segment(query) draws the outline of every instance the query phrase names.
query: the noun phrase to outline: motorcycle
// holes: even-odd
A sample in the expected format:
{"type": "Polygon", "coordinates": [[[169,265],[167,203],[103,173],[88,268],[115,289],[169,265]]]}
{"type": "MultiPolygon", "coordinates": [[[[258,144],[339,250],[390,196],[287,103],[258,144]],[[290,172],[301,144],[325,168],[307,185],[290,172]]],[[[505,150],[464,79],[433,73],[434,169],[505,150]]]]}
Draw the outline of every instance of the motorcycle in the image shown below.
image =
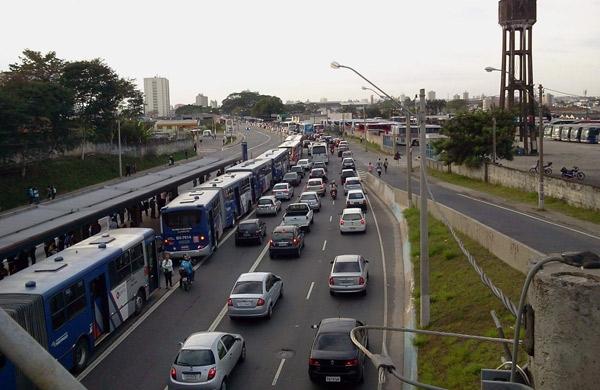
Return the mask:
{"type": "Polygon", "coordinates": [[[180,288],[181,288],[185,291],[189,291],[192,283],[188,274],[184,269],[179,269],[180,279],[180,288]]]}
{"type": "MultiPolygon", "coordinates": [[[[543,170],[544,168],[544,174],[547,175],[551,175],[552,173],[552,168],[551,170],[552,162],[548,162],[548,163],[544,165],[543,170]]],[[[533,175],[537,175],[539,172],[539,160],[534,167],[533,165],[529,170],[529,173],[533,175]]]]}
{"type": "Polygon", "coordinates": [[[337,190],[336,188],[332,188],[331,190],[330,188],[330,194],[332,199],[336,199],[337,197],[337,190]]]}
{"type": "Polygon", "coordinates": [[[574,179],[578,180],[583,181],[585,177],[584,173],[580,171],[578,167],[574,166],[573,169],[567,169],[566,167],[562,167],[561,170],[561,177],[565,179],[574,179]]]}

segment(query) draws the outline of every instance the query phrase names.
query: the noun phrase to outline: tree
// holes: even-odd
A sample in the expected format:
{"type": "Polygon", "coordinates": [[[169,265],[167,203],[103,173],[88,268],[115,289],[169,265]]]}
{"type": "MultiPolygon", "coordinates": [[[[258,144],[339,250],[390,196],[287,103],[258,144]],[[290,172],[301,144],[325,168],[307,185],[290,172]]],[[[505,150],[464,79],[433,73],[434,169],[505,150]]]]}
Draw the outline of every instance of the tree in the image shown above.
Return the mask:
{"type": "Polygon", "coordinates": [[[278,114],[284,111],[284,106],[280,98],[273,96],[264,96],[251,108],[251,115],[255,117],[266,119],[271,119],[271,114],[278,114]]]}
{"type": "Polygon", "coordinates": [[[467,105],[467,101],[462,99],[455,99],[448,102],[447,101],[446,108],[451,112],[458,113],[462,112],[467,111],[468,106],[467,105]]]}
{"type": "Polygon", "coordinates": [[[514,114],[501,110],[491,112],[479,110],[478,111],[461,113],[454,117],[442,128],[441,133],[448,137],[434,142],[433,146],[439,154],[441,160],[448,164],[454,163],[478,168],[483,163],[490,160],[493,152],[493,118],[496,117],[496,144],[497,158],[511,160],[513,156],[514,130],[514,114]]]}
{"type": "Polygon", "coordinates": [[[250,115],[251,110],[254,106],[263,96],[257,92],[245,91],[230,94],[224,101],[223,99],[221,110],[225,113],[229,114],[242,115],[250,115]]]}
{"type": "Polygon", "coordinates": [[[197,115],[209,112],[212,110],[208,107],[204,107],[195,105],[188,104],[180,107],[175,110],[176,115],[180,116],[184,116],[197,115]]]}
{"type": "Polygon", "coordinates": [[[29,49],[25,49],[19,58],[21,62],[8,65],[10,70],[9,75],[10,78],[20,78],[25,80],[34,81],[57,82],[61,77],[65,64],[64,60],[57,58],[55,52],[51,51],[45,54],[35,51],[29,49]]]}
{"type": "Polygon", "coordinates": [[[436,99],[432,100],[428,100],[426,103],[426,108],[427,114],[432,115],[438,115],[446,106],[446,101],[442,99],[436,99]]]}

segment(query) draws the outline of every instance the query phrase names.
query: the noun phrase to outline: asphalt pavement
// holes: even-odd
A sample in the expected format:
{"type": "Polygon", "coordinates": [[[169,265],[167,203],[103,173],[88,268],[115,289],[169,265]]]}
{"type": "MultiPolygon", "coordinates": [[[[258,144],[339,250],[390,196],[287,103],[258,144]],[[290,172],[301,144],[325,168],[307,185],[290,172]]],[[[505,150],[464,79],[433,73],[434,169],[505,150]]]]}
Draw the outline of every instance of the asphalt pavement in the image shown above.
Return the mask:
{"type": "MultiPolygon", "coordinates": [[[[403,267],[393,261],[401,256],[395,252],[393,230],[386,227],[393,223],[387,209],[374,196],[370,197],[372,207],[367,214],[367,234],[340,235],[337,221],[344,205],[343,191],[335,202],[329,197],[324,198],[321,212],[315,214],[315,223],[306,237],[306,246],[300,258],[279,258],[270,260],[266,245],[235,247],[233,238],[226,239],[211,257],[203,261],[196,273],[196,280],[190,292],[171,290],[159,299],[154,299],[154,304],[138,321],[133,321],[107,344],[103,353],[96,354],[96,361],[81,382],[89,389],[164,389],[167,384],[170,365],[178,350],[178,343],[194,332],[212,329],[241,334],[247,341],[247,359],[235,369],[229,383],[231,389],[305,389],[316,388],[308,378],[308,356],[314,332],[311,326],[328,317],[353,317],[370,324],[382,324],[384,320],[384,268],[382,264],[382,250],[388,260],[385,269],[388,280],[387,294],[392,297],[396,296],[395,279],[396,267],[403,267]],[[276,305],[272,320],[261,319],[233,321],[223,315],[228,295],[237,277],[250,269],[273,272],[281,277],[284,283],[284,298],[276,305]],[[329,296],[327,282],[331,261],[337,254],[361,254],[370,260],[370,278],[367,296],[329,296]],[[381,241],[375,225],[374,214],[378,221],[381,233],[381,241]]],[[[374,389],[377,385],[377,374],[371,363],[366,364],[365,383],[355,388],[374,389]]],[[[329,176],[339,182],[340,159],[333,158],[329,165],[329,176]]],[[[370,348],[376,351],[381,351],[382,336],[379,332],[370,335],[370,348]]],[[[282,213],[275,217],[264,217],[270,233],[281,221],[282,213]]],[[[299,196],[302,187],[297,187],[295,196],[299,196]]]]}

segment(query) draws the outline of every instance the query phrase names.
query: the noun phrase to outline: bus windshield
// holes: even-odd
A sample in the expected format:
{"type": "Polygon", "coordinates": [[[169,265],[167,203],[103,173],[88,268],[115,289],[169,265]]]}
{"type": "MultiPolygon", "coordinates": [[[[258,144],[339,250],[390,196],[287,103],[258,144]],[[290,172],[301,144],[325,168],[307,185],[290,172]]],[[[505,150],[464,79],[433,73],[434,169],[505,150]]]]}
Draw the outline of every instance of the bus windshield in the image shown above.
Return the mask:
{"type": "Polygon", "coordinates": [[[313,155],[316,154],[326,154],[326,147],[323,145],[313,146],[312,151],[313,155]]]}
{"type": "Polygon", "coordinates": [[[181,210],[177,211],[168,212],[163,214],[163,221],[167,227],[171,229],[175,229],[190,228],[199,224],[201,219],[200,211],[195,210],[181,210]]]}

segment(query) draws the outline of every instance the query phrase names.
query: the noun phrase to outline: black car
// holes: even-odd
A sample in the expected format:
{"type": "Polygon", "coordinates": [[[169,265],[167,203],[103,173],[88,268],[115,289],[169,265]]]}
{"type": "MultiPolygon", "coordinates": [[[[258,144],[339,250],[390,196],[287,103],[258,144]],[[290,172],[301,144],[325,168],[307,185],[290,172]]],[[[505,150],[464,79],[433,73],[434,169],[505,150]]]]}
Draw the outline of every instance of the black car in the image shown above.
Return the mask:
{"type": "Polygon", "coordinates": [[[345,182],[346,178],[351,177],[358,177],[358,176],[355,170],[351,169],[343,169],[341,173],[341,184],[343,185],[345,182]]]}
{"type": "Polygon", "coordinates": [[[324,169],[320,168],[313,168],[310,173],[309,175],[309,179],[318,178],[322,179],[324,183],[327,183],[328,179],[327,180],[326,172],[324,169]]]}
{"type": "Polygon", "coordinates": [[[299,258],[304,247],[304,232],[302,232],[298,226],[291,226],[279,225],[274,230],[269,245],[269,255],[271,259],[278,255],[292,254],[298,256],[299,258]]]}
{"type": "Polygon", "coordinates": [[[302,178],[304,178],[305,174],[305,171],[303,167],[296,165],[290,168],[289,172],[293,172],[298,173],[298,175],[302,178]]]}
{"type": "Polygon", "coordinates": [[[351,169],[355,170],[356,169],[355,162],[353,158],[344,158],[342,162],[342,170],[345,169],[351,169]]]}
{"type": "MultiPolygon", "coordinates": [[[[362,382],[364,373],[365,355],[351,342],[350,331],[357,326],[365,326],[360,321],[349,318],[329,318],[323,320],[317,325],[312,326],[317,329],[310,352],[308,373],[311,381],[316,382],[336,383],[345,382],[362,382]]],[[[368,347],[368,336],[366,330],[357,332],[358,339],[364,346],[368,347]]]]}
{"type": "Polygon", "coordinates": [[[294,172],[289,172],[284,175],[282,182],[288,183],[292,186],[295,187],[299,185],[301,181],[301,179],[298,173],[294,172]]]}
{"type": "Polygon", "coordinates": [[[266,223],[258,219],[248,219],[240,222],[237,228],[235,238],[235,244],[238,245],[245,242],[249,241],[255,243],[262,244],[263,239],[266,235],[266,223]]]}

